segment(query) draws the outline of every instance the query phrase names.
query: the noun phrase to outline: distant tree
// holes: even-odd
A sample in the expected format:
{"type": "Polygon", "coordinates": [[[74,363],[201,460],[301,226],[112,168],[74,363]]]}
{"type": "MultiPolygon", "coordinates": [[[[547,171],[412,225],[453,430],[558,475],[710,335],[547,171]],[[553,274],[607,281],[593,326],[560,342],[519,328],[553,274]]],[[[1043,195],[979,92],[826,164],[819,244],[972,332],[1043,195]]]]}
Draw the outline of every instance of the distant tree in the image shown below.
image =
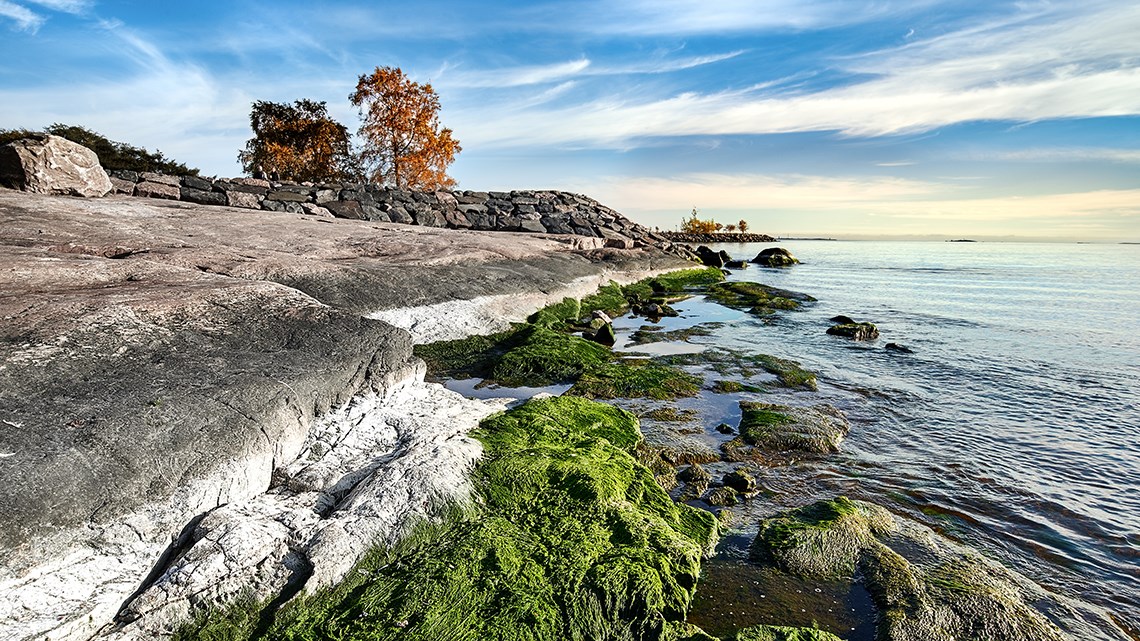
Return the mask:
{"type": "Polygon", "coordinates": [[[301,99],[292,104],[263,101],[253,102],[249,121],[255,137],[247,141],[245,149],[238,153],[238,159],[246,173],[253,174],[260,170],[296,181],[334,181],[348,179],[354,172],[354,163],[348,129],[328,115],[326,102],[301,99]]]}
{"type": "Polygon", "coordinates": [[[746,233],[749,227],[749,226],[746,220],[741,219],[737,224],[738,229],[742,233],[746,233]]]}
{"type": "Polygon", "coordinates": [[[707,220],[703,220],[699,218],[699,212],[695,206],[691,212],[689,218],[682,220],[681,231],[685,233],[705,234],[710,233],[714,233],[723,228],[723,225],[717,223],[711,219],[707,220]]]}
{"type": "Polygon", "coordinates": [[[111,141],[104,136],[84,127],[55,123],[41,131],[22,129],[7,130],[0,128],[0,145],[36,134],[46,133],[62,137],[91,149],[98,156],[101,166],[107,171],[120,170],[158,172],[170,175],[199,175],[199,170],[167,158],[159,151],[153,152],[125,143],[111,141]]]}
{"type": "Polygon", "coordinates": [[[733,224],[730,224],[726,225],[725,230],[730,233],[734,233],[737,229],[737,225],[733,224]]]}
{"type": "Polygon", "coordinates": [[[370,181],[403,189],[428,190],[453,187],[458,183],[445,172],[462,148],[450,129],[441,127],[438,115],[440,108],[439,98],[430,84],[419,84],[409,79],[399,68],[377,67],[372,74],[360,75],[356,89],[348,98],[358,108],[362,119],[359,134],[362,140],[360,159],[366,176],[370,181]]]}

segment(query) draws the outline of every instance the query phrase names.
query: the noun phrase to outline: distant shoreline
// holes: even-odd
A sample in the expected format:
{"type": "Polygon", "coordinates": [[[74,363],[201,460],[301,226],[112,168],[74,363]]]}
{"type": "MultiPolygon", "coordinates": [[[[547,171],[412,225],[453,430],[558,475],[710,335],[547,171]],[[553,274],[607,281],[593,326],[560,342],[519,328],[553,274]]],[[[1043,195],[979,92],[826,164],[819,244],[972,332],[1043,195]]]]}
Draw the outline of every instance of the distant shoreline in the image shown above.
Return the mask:
{"type": "Polygon", "coordinates": [[[739,243],[762,242],[776,242],[777,238],[764,234],[734,232],[700,233],[691,233],[667,231],[657,232],[668,241],[684,243],[721,243],[732,242],[739,243]]]}

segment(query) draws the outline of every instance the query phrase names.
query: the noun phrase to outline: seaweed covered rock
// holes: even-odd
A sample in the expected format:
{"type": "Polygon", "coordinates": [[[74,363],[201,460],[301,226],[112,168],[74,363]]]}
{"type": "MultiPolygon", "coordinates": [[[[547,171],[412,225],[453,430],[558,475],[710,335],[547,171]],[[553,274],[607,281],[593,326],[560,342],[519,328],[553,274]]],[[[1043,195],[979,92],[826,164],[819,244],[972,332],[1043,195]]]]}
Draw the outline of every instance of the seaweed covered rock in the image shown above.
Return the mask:
{"type": "Polygon", "coordinates": [[[742,416],[737,437],[721,446],[727,460],[741,461],[762,458],[765,453],[795,451],[826,454],[836,452],[849,430],[849,425],[841,412],[832,406],[823,404],[810,407],[797,407],[749,401],[740,401],[742,416]]]}
{"type": "Polygon", "coordinates": [[[752,493],[757,491],[758,485],[754,476],[747,469],[738,469],[725,475],[722,481],[723,485],[730,487],[739,492],[744,493],[752,493]]]}
{"type": "Polygon", "coordinates": [[[833,500],[816,502],[810,505],[785,512],[763,521],[750,550],[750,558],[774,565],[796,576],[836,578],[853,576],[862,550],[875,540],[876,535],[888,532],[895,528],[893,518],[885,509],[872,504],[853,501],[841,496],[833,500]]]}
{"type": "Polygon", "coordinates": [[[848,338],[857,341],[866,341],[873,340],[879,337],[879,332],[874,324],[866,322],[856,323],[838,324],[829,328],[826,333],[832,335],[848,338]]]}
{"type": "Polygon", "coordinates": [[[581,302],[577,299],[568,297],[557,303],[547,306],[527,318],[528,323],[552,329],[564,329],[568,323],[577,322],[582,311],[581,302]]]}
{"type": "Polygon", "coordinates": [[[784,267],[796,264],[800,262],[791,252],[786,249],[778,247],[763,249],[756,257],[752,259],[752,263],[759,264],[770,267],[784,267]]]}
{"type": "Polygon", "coordinates": [[[180,637],[304,639],[319,638],[414,639],[655,639],[708,638],[683,620],[693,596],[702,557],[710,554],[719,529],[714,515],[672,501],[632,454],[642,439],[635,417],[621,409],[577,398],[551,397],[531,401],[510,411],[486,419],[474,435],[484,444],[485,458],[475,471],[476,504],[457,510],[442,524],[424,525],[392,550],[379,550],[363,562],[346,582],[327,592],[295,600],[268,618],[270,629],[255,632],[258,615],[239,610],[188,626],[180,637]]]}
{"type": "Polygon", "coordinates": [[[753,561],[774,566],[799,577],[862,580],[879,610],[877,639],[885,641],[952,641],[956,639],[985,639],[993,641],[1061,641],[1067,632],[1078,638],[1102,638],[1092,626],[1098,617],[1107,625],[1112,624],[1091,609],[1047,591],[1022,576],[962,546],[947,541],[921,525],[895,517],[880,506],[840,497],[781,513],[762,522],[749,554],[753,561]]]}
{"type": "Polygon", "coordinates": [[[609,361],[612,355],[609,349],[595,342],[537,325],[532,325],[523,329],[515,339],[516,345],[500,357],[491,370],[491,379],[510,386],[544,386],[577,379],[587,370],[601,366],[609,361]]]}
{"type": "Polygon", "coordinates": [[[701,388],[701,378],[671,366],[645,362],[628,361],[616,363],[609,363],[586,368],[567,394],[597,399],[632,398],[648,398],[661,400],[696,396],[701,388]]]}
{"type": "Polygon", "coordinates": [[[757,315],[771,315],[778,311],[797,310],[802,303],[815,301],[814,297],[749,281],[729,281],[709,285],[706,295],[709,299],[728,307],[744,310],[757,315]]]}

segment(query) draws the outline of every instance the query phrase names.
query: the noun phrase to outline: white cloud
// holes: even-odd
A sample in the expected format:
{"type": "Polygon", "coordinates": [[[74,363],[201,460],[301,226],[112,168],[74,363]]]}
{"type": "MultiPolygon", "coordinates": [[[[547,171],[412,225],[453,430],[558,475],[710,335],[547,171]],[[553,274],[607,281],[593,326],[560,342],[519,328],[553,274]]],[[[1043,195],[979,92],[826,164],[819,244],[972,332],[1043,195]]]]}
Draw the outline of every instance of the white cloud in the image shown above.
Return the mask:
{"type": "Polygon", "coordinates": [[[91,8],[93,4],[93,0],[25,0],[28,2],[56,11],[74,14],[82,13],[91,8]]]}
{"type": "Polygon", "coordinates": [[[472,113],[463,128],[469,141],[477,144],[500,145],[587,144],[622,147],[638,137],[700,135],[760,134],[811,131],[837,131],[852,136],[876,136],[920,132],[963,122],[993,120],[1024,122],[1064,118],[1140,115],[1140,21],[1140,6],[1101,5],[1098,11],[1036,12],[839,62],[846,70],[872,79],[809,93],[783,93],[771,84],[744,91],[693,92],[661,97],[623,96],[615,90],[608,98],[548,110],[523,110],[508,119],[487,118],[485,114],[472,113]]]}
{"type": "Polygon", "coordinates": [[[1136,149],[1102,148],[1059,148],[1035,148],[1013,151],[976,153],[966,157],[971,160],[986,160],[1044,162],[1105,161],[1123,163],[1140,163],[1140,150],[1136,149]]]}
{"type": "Polygon", "coordinates": [[[14,21],[18,29],[26,31],[35,32],[44,22],[45,18],[23,6],[4,0],[0,0],[0,16],[8,18],[14,21]]]}
{"type": "Polygon", "coordinates": [[[597,65],[587,58],[542,65],[528,65],[486,70],[468,71],[448,66],[439,84],[457,88],[501,88],[534,85],[561,81],[571,78],[631,74],[654,74],[685,70],[731,59],[740,55],[744,52],[739,50],[732,52],[674,59],[662,59],[615,65],[597,65]]]}

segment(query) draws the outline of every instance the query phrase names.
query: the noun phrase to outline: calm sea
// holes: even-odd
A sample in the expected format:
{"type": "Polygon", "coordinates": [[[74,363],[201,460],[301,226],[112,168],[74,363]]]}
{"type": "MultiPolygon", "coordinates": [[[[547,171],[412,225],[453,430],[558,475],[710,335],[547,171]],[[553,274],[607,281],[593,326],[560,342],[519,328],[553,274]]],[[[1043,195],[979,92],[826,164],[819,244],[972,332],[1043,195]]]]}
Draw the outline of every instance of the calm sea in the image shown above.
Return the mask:
{"type": "MultiPolygon", "coordinates": [[[[752,268],[734,273],[732,279],[751,280],[812,295],[819,301],[801,313],[788,313],[773,321],[716,312],[727,323],[713,335],[695,341],[792,358],[821,374],[820,400],[840,405],[852,420],[852,430],[841,454],[810,474],[801,490],[820,493],[838,492],[879,502],[983,551],[1053,590],[1102,605],[1136,630],[1140,625],[1140,245],[781,241],[803,263],[786,270],[752,268]],[[881,339],[859,344],[825,335],[829,317],[840,314],[879,325],[881,339]],[[889,341],[911,348],[910,355],[883,349],[889,341]]],[[[767,245],[718,245],[736,258],[751,258],[767,245]]],[[[712,306],[697,300],[687,310],[686,317],[707,314],[712,306]]]]}

